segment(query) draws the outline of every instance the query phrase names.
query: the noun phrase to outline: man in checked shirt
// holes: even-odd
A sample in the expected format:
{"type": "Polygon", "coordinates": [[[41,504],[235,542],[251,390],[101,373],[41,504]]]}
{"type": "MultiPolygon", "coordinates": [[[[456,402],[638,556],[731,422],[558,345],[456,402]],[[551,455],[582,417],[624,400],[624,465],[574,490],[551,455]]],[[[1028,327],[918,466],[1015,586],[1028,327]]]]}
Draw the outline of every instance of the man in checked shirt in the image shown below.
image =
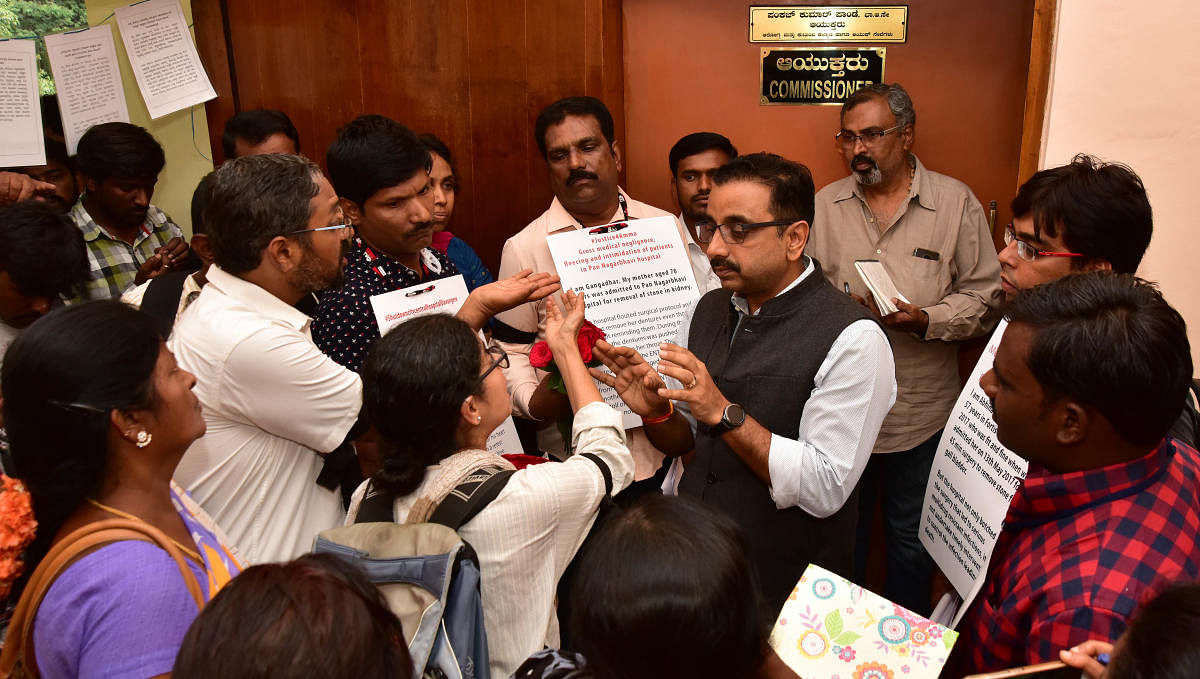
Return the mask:
{"type": "Polygon", "coordinates": [[[1170,581],[1200,578],[1200,453],[1166,435],[1190,382],[1193,368],[1184,320],[1152,285],[1125,273],[1097,272],[1068,276],[1021,293],[1007,311],[1010,324],[996,353],[993,368],[981,378],[981,385],[992,401],[999,442],[1030,461],[1027,477],[1011,502],[983,587],[958,629],[962,632],[944,676],[951,677],[1059,659],[1059,651],[1091,639],[1115,642],[1139,606],[1170,581]]]}

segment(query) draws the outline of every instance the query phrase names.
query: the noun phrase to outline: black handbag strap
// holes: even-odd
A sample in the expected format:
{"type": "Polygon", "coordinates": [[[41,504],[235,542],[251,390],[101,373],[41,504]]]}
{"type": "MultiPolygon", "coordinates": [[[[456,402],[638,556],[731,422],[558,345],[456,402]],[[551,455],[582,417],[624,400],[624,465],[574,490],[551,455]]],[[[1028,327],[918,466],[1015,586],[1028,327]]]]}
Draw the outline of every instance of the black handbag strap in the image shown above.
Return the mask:
{"type": "Polygon", "coordinates": [[[168,337],[173,327],[186,280],[191,273],[186,271],[174,271],[161,274],[150,280],[141,304],[141,310],[153,317],[158,324],[163,337],[168,337]]]}

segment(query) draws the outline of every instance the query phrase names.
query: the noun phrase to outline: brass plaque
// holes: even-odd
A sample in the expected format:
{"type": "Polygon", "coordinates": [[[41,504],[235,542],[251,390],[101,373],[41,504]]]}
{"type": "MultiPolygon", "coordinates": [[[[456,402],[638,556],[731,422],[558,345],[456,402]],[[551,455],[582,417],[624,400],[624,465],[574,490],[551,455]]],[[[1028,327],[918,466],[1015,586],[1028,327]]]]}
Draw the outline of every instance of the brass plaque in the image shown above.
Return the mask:
{"type": "Polygon", "coordinates": [[[749,42],[791,42],[814,43],[847,42],[866,43],[905,43],[906,37],[908,6],[749,6],[749,42]]]}
{"type": "Polygon", "coordinates": [[[883,82],[886,48],[853,48],[819,47],[805,48],[761,47],[760,78],[761,91],[760,105],[785,104],[840,105],[849,95],[862,86],[883,82]]]}

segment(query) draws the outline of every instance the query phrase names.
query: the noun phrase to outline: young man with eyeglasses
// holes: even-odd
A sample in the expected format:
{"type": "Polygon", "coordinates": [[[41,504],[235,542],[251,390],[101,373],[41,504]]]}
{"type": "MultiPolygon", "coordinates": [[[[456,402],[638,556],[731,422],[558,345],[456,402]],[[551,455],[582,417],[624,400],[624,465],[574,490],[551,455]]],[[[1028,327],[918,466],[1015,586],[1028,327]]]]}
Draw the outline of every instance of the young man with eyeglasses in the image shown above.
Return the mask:
{"type": "Polygon", "coordinates": [[[616,376],[594,370],[593,376],[614,387],[633,411],[641,416],[651,443],[670,456],[696,450],[680,481],[678,490],[726,512],[740,524],[763,587],[764,619],[773,620],[806,566],[812,562],[846,576],[852,569],[858,506],[855,491],[883,419],[895,398],[894,363],[885,333],[867,310],[833,287],[822,274],[820,264],[804,255],[813,216],[813,184],[807,168],[773,154],[758,153],[739,157],[716,171],[707,207],[712,221],[697,230],[723,287],[704,294],[684,320],[675,343],[662,345],[658,370],[671,379],[666,386],[635,349],[598,343],[595,351],[616,376]]]}
{"type": "Polygon", "coordinates": [[[919,541],[918,526],[926,483],[941,432],[959,392],[958,342],[988,333],[996,320],[990,312],[1001,302],[999,267],[981,205],[964,183],[926,169],[912,152],[916,117],[911,98],[899,84],[874,84],[857,90],[844,104],[834,143],[852,174],[823,188],[816,196],[816,216],[808,251],[838,290],[848,285],[852,297],[867,306],[885,327],[895,353],[898,388],[897,402],[882,427],[863,481],[855,576],[860,583],[866,575],[875,503],[883,501],[887,542],[885,596],[919,614],[930,613],[933,561],[919,541]],[[899,311],[882,315],[855,269],[854,260],[879,260],[908,301],[894,300],[899,311]]]}

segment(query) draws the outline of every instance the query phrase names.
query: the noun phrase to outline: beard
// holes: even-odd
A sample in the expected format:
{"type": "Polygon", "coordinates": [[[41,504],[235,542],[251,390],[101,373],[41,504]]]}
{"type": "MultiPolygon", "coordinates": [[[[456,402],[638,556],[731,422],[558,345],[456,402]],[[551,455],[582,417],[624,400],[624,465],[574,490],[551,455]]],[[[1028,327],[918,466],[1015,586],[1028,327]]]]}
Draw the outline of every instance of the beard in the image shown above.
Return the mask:
{"type": "Polygon", "coordinates": [[[345,283],[345,276],[341,261],[349,252],[349,241],[343,241],[336,263],[328,267],[308,244],[302,245],[305,254],[291,277],[291,282],[294,287],[303,290],[307,293],[340,288],[345,283]]]}
{"type": "Polygon", "coordinates": [[[854,156],[851,162],[851,167],[860,162],[865,162],[871,164],[868,169],[863,171],[851,169],[858,183],[864,186],[873,186],[881,183],[883,179],[883,175],[874,159],[862,154],[854,156]]]}

